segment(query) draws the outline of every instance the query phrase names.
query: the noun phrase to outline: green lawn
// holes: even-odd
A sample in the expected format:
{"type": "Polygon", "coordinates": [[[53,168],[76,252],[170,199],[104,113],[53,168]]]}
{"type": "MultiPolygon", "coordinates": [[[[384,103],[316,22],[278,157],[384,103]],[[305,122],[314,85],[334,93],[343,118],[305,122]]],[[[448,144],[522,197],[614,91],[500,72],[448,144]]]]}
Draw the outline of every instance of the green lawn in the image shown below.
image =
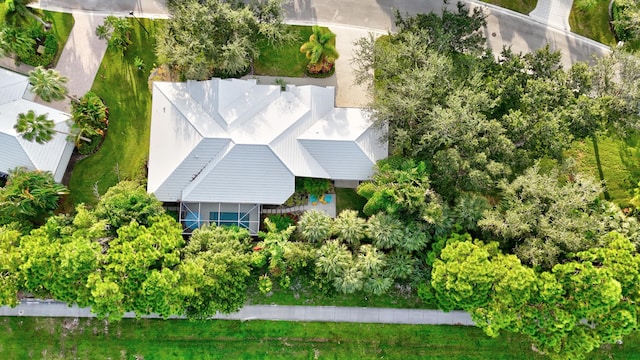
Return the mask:
{"type": "Polygon", "coordinates": [[[132,21],[132,44],[123,56],[110,50],[107,51],[91,89],[104,100],[109,109],[109,128],[104,143],[97,153],[77,163],[72,173],[69,184],[71,205],[81,203],[94,204],[97,199],[94,193],[95,185],[101,195],[111,186],[124,179],[135,179],[144,180],[146,176],[145,165],[148,158],[150,127],[151,94],[148,87],[147,78],[150,70],[156,61],[154,49],[155,43],[155,31],[160,22],[140,19],[150,34],[146,33],[136,21],[132,21]],[[138,71],[132,60],[137,56],[144,60],[147,68],[143,71],[138,71]]]}
{"type": "Polygon", "coordinates": [[[260,321],[241,322],[233,321],[127,320],[109,324],[93,319],[80,319],[76,325],[71,320],[44,318],[3,318],[0,340],[0,354],[5,360],[36,358],[113,359],[286,359],[475,359],[536,359],[527,342],[522,337],[506,336],[499,339],[491,339],[476,328],[449,326],[378,325],[362,324],[270,322],[260,321]]]}
{"type": "Polygon", "coordinates": [[[56,37],[58,44],[58,51],[55,57],[53,62],[49,67],[55,67],[65,45],[68,39],[73,26],[75,21],[72,14],[46,11],[44,11],[44,20],[52,22],[52,30],[56,37]]]}
{"type": "Polygon", "coordinates": [[[297,40],[278,46],[274,46],[265,40],[261,41],[257,44],[260,51],[260,56],[254,60],[254,75],[274,76],[291,77],[304,77],[306,66],[308,62],[304,54],[299,51],[302,44],[307,41],[312,32],[312,26],[291,26],[291,30],[294,34],[297,40]]]}
{"type": "MultiPolygon", "coordinates": [[[[544,359],[531,351],[530,343],[523,337],[505,334],[496,339],[489,338],[475,327],[331,323],[311,323],[248,321],[125,320],[110,324],[94,319],[70,319],[50,318],[0,317],[0,357],[5,360],[38,358],[47,359],[133,359],[157,360],[178,359],[467,359],[544,359]]],[[[588,359],[640,359],[640,340],[637,333],[626,338],[622,346],[615,345],[592,354],[588,359]]]]}
{"type": "Polygon", "coordinates": [[[536,5],[537,1],[531,0],[481,0],[484,2],[488,3],[505,8],[524,14],[528,14],[533,11],[536,5]]]}
{"type": "MultiPolygon", "coordinates": [[[[611,199],[622,207],[627,207],[631,196],[630,191],[636,186],[631,179],[640,179],[640,138],[635,137],[626,142],[604,137],[600,137],[598,144],[603,173],[611,199]]],[[[589,140],[585,141],[575,142],[568,155],[577,160],[577,168],[579,172],[591,175],[597,179],[598,173],[592,142],[589,140]]]]}
{"type": "Polygon", "coordinates": [[[343,188],[335,188],[336,196],[336,213],[339,214],[342,210],[347,209],[351,209],[359,211],[360,216],[364,217],[362,210],[367,201],[366,198],[362,197],[358,195],[355,189],[343,188]]]}
{"type": "Polygon", "coordinates": [[[608,6],[609,1],[598,1],[592,8],[586,11],[579,9],[574,2],[571,12],[569,20],[571,31],[604,44],[609,45],[615,45],[616,41],[614,35],[610,29],[609,25],[608,6]]]}

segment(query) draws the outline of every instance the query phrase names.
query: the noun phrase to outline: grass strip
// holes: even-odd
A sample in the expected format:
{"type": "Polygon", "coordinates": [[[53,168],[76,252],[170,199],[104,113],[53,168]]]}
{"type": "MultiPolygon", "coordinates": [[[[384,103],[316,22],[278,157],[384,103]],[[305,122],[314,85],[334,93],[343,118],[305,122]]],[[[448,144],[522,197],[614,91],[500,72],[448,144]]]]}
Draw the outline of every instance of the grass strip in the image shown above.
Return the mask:
{"type": "Polygon", "coordinates": [[[58,46],[58,50],[50,67],[55,67],[59,58],[68,39],[71,31],[74,25],[75,21],[72,14],[66,13],[54,12],[48,11],[44,11],[44,20],[52,22],[52,30],[57,40],[58,46]]]}
{"type": "Polygon", "coordinates": [[[574,1],[569,19],[569,22],[572,32],[586,37],[601,43],[611,46],[617,44],[614,35],[609,26],[608,5],[609,1],[598,1],[588,9],[584,10],[579,8],[574,1]]]}
{"type": "Polygon", "coordinates": [[[536,5],[537,1],[525,0],[482,0],[484,2],[498,6],[518,12],[527,15],[532,11],[533,11],[536,5]]]}
{"type": "Polygon", "coordinates": [[[150,129],[151,95],[148,85],[149,70],[156,64],[155,51],[155,32],[161,21],[139,19],[147,30],[142,29],[139,22],[131,21],[133,28],[131,35],[132,43],[123,55],[109,49],[104,57],[92,87],[92,91],[102,98],[109,109],[109,128],[104,142],[98,152],[78,162],[75,167],[70,179],[70,205],[82,203],[93,204],[97,201],[95,191],[103,194],[108,188],[121,180],[130,179],[144,180],[146,176],[146,162],[148,158],[150,129]],[[138,57],[144,61],[145,69],[141,71],[134,66],[134,57],[138,57]]]}

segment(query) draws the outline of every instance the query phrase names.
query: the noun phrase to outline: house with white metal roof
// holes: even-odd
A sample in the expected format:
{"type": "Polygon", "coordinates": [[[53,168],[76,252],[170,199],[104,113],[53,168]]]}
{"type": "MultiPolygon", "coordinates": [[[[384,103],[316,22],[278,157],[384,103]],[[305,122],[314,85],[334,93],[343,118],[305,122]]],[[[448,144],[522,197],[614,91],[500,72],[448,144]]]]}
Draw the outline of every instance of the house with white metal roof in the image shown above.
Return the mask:
{"type": "Polygon", "coordinates": [[[24,167],[31,170],[49,171],[53,174],[55,181],[60,182],[64,175],[74,148],[74,144],[68,141],[64,133],[68,133],[70,129],[68,122],[70,116],[65,113],[44,105],[39,104],[33,101],[34,95],[28,90],[30,85],[26,76],[0,68],[0,173],[6,173],[17,167],[24,167]],[[54,121],[57,132],[49,142],[42,144],[25,140],[14,130],[18,114],[27,112],[32,109],[36,114],[48,114],[48,118],[54,121]]]}
{"type": "Polygon", "coordinates": [[[256,80],[214,79],[206,81],[189,81],[185,83],[154,82],[149,160],[148,165],[148,190],[164,202],[181,204],[180,219],[188,230],[207,222],[222,224],[234,224],[248,228],[254,233],[258,231],[260,206],[264,204],[283,204],[295,192],[295,176],[357,181],[368,179],[373,173],[375,162],[387,156],[387,142],[381,142],[381,133],[371,126],[365,109],[334,108],[334,87],[288,85],[284,92],[279,85],[259,85],[256,80]]]}

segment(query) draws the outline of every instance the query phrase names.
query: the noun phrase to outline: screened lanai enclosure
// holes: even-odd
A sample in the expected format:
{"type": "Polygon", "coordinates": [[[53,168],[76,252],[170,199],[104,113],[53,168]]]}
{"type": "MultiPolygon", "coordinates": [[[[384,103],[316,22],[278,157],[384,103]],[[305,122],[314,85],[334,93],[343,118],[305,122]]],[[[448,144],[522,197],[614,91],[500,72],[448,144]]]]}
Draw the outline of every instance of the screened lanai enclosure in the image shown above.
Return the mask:
{"type": "Polygon", "coordinates": [[[219,203],[184,202],[180,204],[179,220],[183,227],[184,234],[190,234],[196,229],[201,227],[205,224],[214,224],[218,226],[237,226],[249,230],[251,235],[257,235],[260,223],[260,204],[219,203]]]}

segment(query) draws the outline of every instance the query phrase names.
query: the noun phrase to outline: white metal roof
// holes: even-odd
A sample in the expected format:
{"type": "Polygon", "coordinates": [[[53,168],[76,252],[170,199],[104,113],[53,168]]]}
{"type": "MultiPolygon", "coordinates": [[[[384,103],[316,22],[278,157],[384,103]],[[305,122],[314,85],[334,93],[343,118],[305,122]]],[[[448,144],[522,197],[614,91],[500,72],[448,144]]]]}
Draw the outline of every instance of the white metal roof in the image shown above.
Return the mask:
{"type": "Polygon", "coordinates": [[[281,204],[294,192],[294,176],[364,180],[371,176],[376,161],[386,156],[387,145],[371,139],[376,131],[372,128],[364,109],[334,108],[334,87],[287,86],[287,91],[281,91],[278,85],[258,85],[255,80],[229,80],[213,79],[206,81],[190,81],[186,83],[153,82],[153,96],[148,191],[154,193],[161,201],[183,201],[281,204]]]}
{"type": "Polygon", "coordinates": [[[19,114],[32,110],[37,114],[48,114],[48,118],[55,122],[55,129],[61,132],[69,132],[70,128],[67,122],[69,115],[52,108],[28,100],[29,96],[27,89],[29,85],[27,77],[4,69],[0,69],[0,171],[6,172],[17,167],[25,167],[32,170],[38,169],[52,172],[56,181],[61,181],[67,166],[73,150],[73,143],[67,141],[67,134],[55,133],[52,140],[44,144],[27,141],[17,134],[14,128],[19,114]]]}

